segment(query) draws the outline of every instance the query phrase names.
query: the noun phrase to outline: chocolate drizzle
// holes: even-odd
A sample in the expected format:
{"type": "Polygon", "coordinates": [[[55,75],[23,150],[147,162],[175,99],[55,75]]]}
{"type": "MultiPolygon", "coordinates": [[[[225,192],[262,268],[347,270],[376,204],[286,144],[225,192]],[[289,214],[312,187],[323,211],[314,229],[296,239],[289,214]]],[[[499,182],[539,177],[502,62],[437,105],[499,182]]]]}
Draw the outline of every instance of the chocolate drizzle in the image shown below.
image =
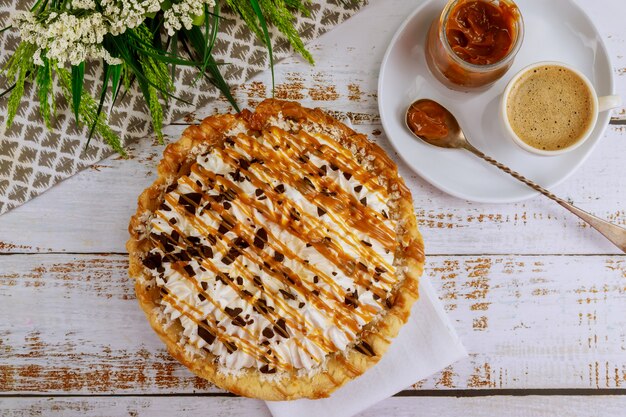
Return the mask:
{"type": "Polygon", "coordinates": [[[355,350],[364,355],[371,357],[376,356],[376,354],[374,350],[367,342],[363,341],[360,341],[362,342],[356,344],[354,347],[355,350]]]}
{"type": "Polygon", "coordinates": [[[155,270],[162,266],[162,256],[158,253],[151,253],[147,255],[146,256],[142,261],[143,264],[146,268],[155,270]]]}
{"type": "Polygon", "coordinates": [[[287,330],[287,326],[285,320],[281,317],[276,323],[274,326],[274,332],[284,338],[289,338],[289,334],[287,330]]]}
{"type": "Polygon", "coordinates": [[[212,333],[208,328],[208,324],[205,320],[204,322],[205,326],[198,326],[198,336],[205,340],[209,345],[213,344],[216,338],[215,334],[212,333]]]}
{"type": "Polygon", "coordinates": [[[254,244],[258,249],[263,249],[268,239],[267,231],[262,227],[257,230],[254,240],[254,244]]]}
{"type": "Polygon", "coordinates": [[[196,210],[202,198],[202,194],[194,192],[190,193],[184,194],[179,197],[178,203],[183,207],[191,214],[196,215],[196,210]]]}

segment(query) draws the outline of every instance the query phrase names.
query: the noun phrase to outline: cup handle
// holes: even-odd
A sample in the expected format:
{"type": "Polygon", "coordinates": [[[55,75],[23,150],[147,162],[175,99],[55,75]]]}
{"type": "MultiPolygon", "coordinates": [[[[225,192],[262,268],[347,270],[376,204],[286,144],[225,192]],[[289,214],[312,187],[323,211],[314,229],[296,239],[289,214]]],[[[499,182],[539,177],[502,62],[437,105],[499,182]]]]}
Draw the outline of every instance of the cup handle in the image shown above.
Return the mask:
{"type": "Polygon", "coordinates": [[[622,106],[622,100],[620,96],[616,95],[611,95],[598,98],[598,112],[602,112],[616,108],[622,106]]]}

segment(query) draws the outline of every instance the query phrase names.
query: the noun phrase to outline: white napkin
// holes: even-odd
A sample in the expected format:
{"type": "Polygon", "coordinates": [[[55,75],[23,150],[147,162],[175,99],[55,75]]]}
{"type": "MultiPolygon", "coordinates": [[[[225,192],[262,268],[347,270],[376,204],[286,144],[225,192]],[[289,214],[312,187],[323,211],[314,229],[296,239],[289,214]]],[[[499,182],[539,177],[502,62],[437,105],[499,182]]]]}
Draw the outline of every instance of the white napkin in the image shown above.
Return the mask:
{"type": "Polygon", "coordinates": [[[420,286],[420,297],[413,307],[409,320],[392,343],[380,362],[361,376],[334,392],[329,398],[317,400],[301,400],[266,403],[274,417],[350,417],[385,399],[444,368],[454,362],[467,356],[466,352],[447,317],[431,285],[426,279],[422,279],[420,286]]]}

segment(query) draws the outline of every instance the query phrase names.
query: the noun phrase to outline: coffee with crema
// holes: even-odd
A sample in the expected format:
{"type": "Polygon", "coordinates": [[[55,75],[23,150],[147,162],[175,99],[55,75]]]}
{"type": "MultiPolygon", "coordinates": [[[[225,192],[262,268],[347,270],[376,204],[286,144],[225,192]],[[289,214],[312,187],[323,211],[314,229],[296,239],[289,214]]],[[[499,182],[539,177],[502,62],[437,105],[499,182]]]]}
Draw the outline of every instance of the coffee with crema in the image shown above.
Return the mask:
{"type": "Polygon", "coordinates": [[[593,94],[585,82],[574,72],[564,67],[556,65],[546,65],[531,69],[521,75],[510,90],[507,101],[507,116],[512,129],[519,138],[531,147],[542,150],[554,151],[564,149],[577,143],[586,133],[590,125],[593,121],[595,112],[593,94]]]}

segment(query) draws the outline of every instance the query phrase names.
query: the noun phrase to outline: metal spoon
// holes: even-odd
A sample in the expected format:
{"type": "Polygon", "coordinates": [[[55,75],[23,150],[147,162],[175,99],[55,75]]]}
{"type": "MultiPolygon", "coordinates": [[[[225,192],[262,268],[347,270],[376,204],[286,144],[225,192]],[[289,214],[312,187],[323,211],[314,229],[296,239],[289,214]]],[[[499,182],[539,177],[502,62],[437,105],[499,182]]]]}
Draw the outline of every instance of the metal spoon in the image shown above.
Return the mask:
{"type": "Polygon", "coordinates": [[[460,149],[464,149],[469,151],[475,155],[493,165],[547,197],[551,199],[577,216],[597,230],[626,254],[626,229],[599,218],[579,208],[556,196],[546,189],[486,155],[469,143],[458,123],[455,117],[446,109],[433,100],[427,99],[420,99],[411,104],[408,108],[405,117],[405,123],[408,129],[413,135],[427,143],[441,148],[460,149]],[[448,129],[448,135],[442,138],[429,138],[418,136],[410,128],[407,121],[408,113],[412,106],[416,103],[430,102],[440,106],[445,112],[445,123],[448,129]]]}

